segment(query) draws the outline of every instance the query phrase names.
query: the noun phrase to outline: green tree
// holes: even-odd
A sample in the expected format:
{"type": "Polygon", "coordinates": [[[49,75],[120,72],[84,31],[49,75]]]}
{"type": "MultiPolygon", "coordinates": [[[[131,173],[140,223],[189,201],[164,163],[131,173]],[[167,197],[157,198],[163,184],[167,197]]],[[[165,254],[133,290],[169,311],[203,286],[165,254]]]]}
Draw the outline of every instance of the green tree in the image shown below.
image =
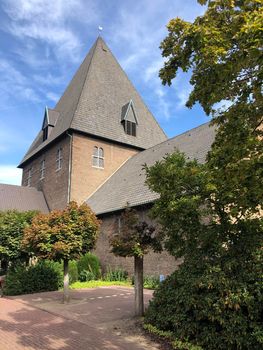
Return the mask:
{"type": "Polygon", "coordinates": [[[199,164],[195,161],[187,161],[182,153],[177,152],[167,156],[150,168],[146,167],[147,177],[147,182],[151,189],[160,195],[152,210],[153,215],[163,228],[164,244],[168,251],[177,258],[183,257],[184,261],[178,270],[157,291],[146,315],[146,320],[164,330],[172,331],[176,337],[182,340],[188,340],[207,349],[260,349],[263,343],[262,314],[263,292],[262,267],[263,221],[258,212],[258,200],[256,196],[246,201],[246,212],[239,210],[239,206],[234,202],[229,200],[226,205],[225,193],[227,198],[231,198],[231,188],[225,191],[226,187],[211,169],[210,164],[199,164]]]}
{"type": "Polygon", "coordinates": [[[20,212],[12,210],[8,211],[4,211],[0,212],[0,254],[1,268],[6,271],[8,266],[10,262],[18,261],[27,262],[29,257],[26,251],[22,248],[21,243],[23,235],[23,231],[26,226],[30,225],[32,219],[37,213],[34,211],[20,212]]]}
{"type": "Polygon", "coordinates": [[[207,4],[207,8],[203,16],[198,16],[192,24],[179,18],[172,19],[167,26],[168,34],[161,44],[162,54],[167,59],[165,65],[160,71],[160,76],[164,84],[171,84],[178,72],[179,68],[185,72],[192,71],[191,81],[193,88],[186,105],[191,108],[198,101],[207,114],[212,114],[213,122],[217,124],[218,130],[212,151],[209,155],[209,164],[221,183],[222,196],[221,200],[235,209],[244,212],[250,209],[250,201],[254,199],[257,204],[262,204],[262,172],[261,172],[263,160],[262,126],[263,106],[262,87],[263,71],[263,56],[262,52],[263,42],[263,13],[262,0],[216,0],[212,1],[200,0],[200,4],[207,4]],[[216,109],[218,103],[222,104],[226,103],[228,107],[216,109]]]}
{"type": "Polygon", "coordinates": [[[126,208],[121,215],[120,220],[116,228],[116,232],[110,237],[110,243],[112,247],[112,251],[115,255],[123,257],[134,257],[134,275],[135,297],[135,316],[142,316],[144,313],[143,288],[143,256],[148,253],[149,249],[153,249],[156,253],[162,250],[160,235],[154,226],[150,225],[145,221],[141,221],[135,209],[126,208]]]}
{"type": "Polygon", "coordinates": [[[205,1],[200,4],[207,4],[207,8],[203,16],[197,17],[193,23],[186,22],[178,18],[171,20],[168,25],[168,35],[160,45],[167,60],[160,72],[160,76],[164,84],[170,84],[180,68],[185,72],[192,71],[191,82],[193,88],[186,105],[191,108],[198,101],[207,113],[212,115],[212,123],[216,124],[217,130],[215,139],[205,165],[201,165],[194,161],[188,162],[179,152],[169,156],[151,168],[146,168],[148,186],[161,195],[154,207],[154,214],[163,226],[166,248],[177,257],[184,256],[184,261],[179,270],[162,286],[149,310],[148,320],[165,329],[172,329],[177,337],[190,340],[209,349],[261,349],[263,344],[262,313],[263,288],[262,277],[262,243],[263,223],[262,219],[263,195],[263,168],[262,117],[263,113],[262,82],[263,13],[262,1],[252,0],[221,0],[205,1]],[[227,107],[217,108],[217,103],[226,103],[227,107]]]}
{"type": "Polygon", "coordinates": [[[89,207],[85,204],[78,206],[75,202],[71,202],[63,211],[55,210],[47,214],[40,214],[33,219],[31,226],[27,227],[24,232],[23,242],[23,246],[36,254],[39,258],[59,261],[63,260],[64,264],[64,302],[69,302],[69,279],[68,270],[69,260],[77,259],[83,254],[89,251],[94,247],[98,233],[99,226],[99,222],[94,214],[89,207]]]}

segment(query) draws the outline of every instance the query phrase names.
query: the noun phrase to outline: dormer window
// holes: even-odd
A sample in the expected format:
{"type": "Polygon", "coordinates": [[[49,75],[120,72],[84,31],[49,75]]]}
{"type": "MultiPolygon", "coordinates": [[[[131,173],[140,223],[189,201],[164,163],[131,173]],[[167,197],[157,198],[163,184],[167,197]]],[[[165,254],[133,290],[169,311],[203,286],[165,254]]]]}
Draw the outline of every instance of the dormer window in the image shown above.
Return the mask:
{"type": "Polygon", "coordinates": [[[46,126],[43,130],[43,141],[45,141],[48,137],[48,126],[46,126]]]}
{"type": "Polygon", "coordinates": [[[136,114],[134,106],[132,100],[129,100],[131,101],[122,107],[122,112],[121,121],[123,125],[125,133],[128,135],[130,135],[136,137],[137,129],[136,131],[138,123],[136,114]]]}
{"type": "Polygon", "coordinates": [[[49,136],[51,132],[55,125],[59,115],[59,112],[49,109],[46,106],[45,110],[44,117],[42,125],[42,138],[43,142],[48,139],[49,136]]]}
{"type": "Polygon", "coordinates": [[[124,129],[126,133],[126,134],[134,136],[136,136],[136,123],[126,120],[124,122],[124,129]]]}
{"type": "Polygon", "coordinates": [[[92,163],[93,167],[102,168],[104,168],[104,152],[103,148],[95,146],[94,146],[93,150],[92,163]]]}

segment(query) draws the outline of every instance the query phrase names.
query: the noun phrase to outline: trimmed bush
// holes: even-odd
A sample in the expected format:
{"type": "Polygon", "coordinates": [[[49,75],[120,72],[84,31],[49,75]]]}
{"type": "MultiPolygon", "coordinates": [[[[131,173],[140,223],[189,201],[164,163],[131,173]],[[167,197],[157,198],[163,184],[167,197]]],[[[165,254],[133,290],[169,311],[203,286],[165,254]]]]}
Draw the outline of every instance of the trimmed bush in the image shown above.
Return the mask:
{"type": "Polygon", "coordinates": [[[89,253],[84,254],[86,255],[81,256],[77,263],[78,271],[79,275],[80,275],[82,271],[88,271],[92,273],[95,277],[95,279],[96,279],[100,278],[101,274],[101,271],[99,259],[96,255],[89,253]]]}
{"type": "Polygon", "coordinates": [[[263,327],[262,320],[263,314],[262,310],[263,300],[262,259],[258,258],[247,269],[243,270],[237,267],[235,275],[231,269],[228,274],[219,266],[205,265],[197,266],[183,265],[162,283],[156,291],[146,313],[145,322],[157,327],[159,330],[171,332],[178,341],[185,341],[209,350],[226,350],[247,349],[259,350],[263,348],[263,327]]]}
{"type": "Polygon", "coordinates": [[[7,273],[3,290],[5,295],[16,295],[33,293],[38,292],[51,291],[58,290],[63,284],[63,279],[61,271],[59,264],[49,261],[41,261],[34,266],[26,267],[21,265],[12,267],[7,273]]]}
{"type": "Polygon", "coordinates": [[[128,277],[128,272],[120,268],[113,270],[110,268],[108,268],[106,274],[105,274],[103,279],[106,281],[126,281],[128,277]]]}

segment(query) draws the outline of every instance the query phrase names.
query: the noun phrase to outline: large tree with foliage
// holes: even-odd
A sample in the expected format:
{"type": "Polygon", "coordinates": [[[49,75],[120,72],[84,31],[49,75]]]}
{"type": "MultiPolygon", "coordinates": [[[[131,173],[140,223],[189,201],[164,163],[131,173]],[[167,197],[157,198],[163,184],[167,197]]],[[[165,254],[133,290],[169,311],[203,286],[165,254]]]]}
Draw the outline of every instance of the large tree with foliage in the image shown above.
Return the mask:
{"type": "Polygon", "coordinates": [[[95,215],[87,205],[83,204],[79,206],[75,202],[71,202],[64,210],[55,210],[47,214],[40,214],[33,219],[31,226],[27,227],[24,232],[23,242],[23,246],[30,251],[34,252],[36,256],[42,259],[47,259],[57,261],[63,260],[64,264],[64,302],[69,302],[69,285],[68,264],[70,259],[78,259],[83,254],[91,250],[94,246],[98,235],[99,223],[95,215]]]}
{"type": "Polygon", "coordinates": [[[163,83],[170,84],[180,68],[184,71],[191,70],[193,90],[186,105],[191,108],[197,101],[201,104],[207,114],[212,114],[213,122],[217,127],[217,135],[204,165],[186,161],[183,155],[177,153],[166,158],[147,171],[149,187],[160,194],[160,199],[156,203],[153,212],[163,226],[166,237],[166,246],[175,257],[184,256],[184,265],[162,286],[149,310],[148,320],[164,329],[171,329],[178,338],[190,340],[209,349],[261,349],[263,344],[262,313],[263,290],[262,277],[262,246],[263,224],[262,220],[263,188],[263,168],[262,117],[263,113],[262,82],[263,13],[261,1],[214,0],[199,2],[208,5],[204,15],[199,17],[191,24],[178,18],[170,21],[168,25],[169,34],[161,44],[163,55],[167,60],[160,73],[163,83]],[[226,103],[227,107],[216,110],[216,103],[226,103]]]}
{"type": "Polygon", "coordinates": [[[21,243],[23,235],[23,231],[26,226],[30,225],[32,218],[38,213],[34,211],[20,212],[13,210],[0,212],[0,254],[1,268],[6,271],[9,263],[17,261],[23,262],[27,262],[29,258],[28,253],[22,248],[21,243]]]}
{"type": "Polygon", "coordinates": [[[154,226],[147,223],[146,221],[140,220],[139,216],[135,209],[130,208],[126,208],[121,215],[120,219],[116,225],[116,229],[114,233],[110,238],[110,243],[112,247],[112,251],[115,255],[123,257],[134,257],[134,276],[135,298],[135,316],[142,316],[144,313],[143,288],[143,257],[151,249],[159,253],[162,249],[160,235],[154,226]]]}

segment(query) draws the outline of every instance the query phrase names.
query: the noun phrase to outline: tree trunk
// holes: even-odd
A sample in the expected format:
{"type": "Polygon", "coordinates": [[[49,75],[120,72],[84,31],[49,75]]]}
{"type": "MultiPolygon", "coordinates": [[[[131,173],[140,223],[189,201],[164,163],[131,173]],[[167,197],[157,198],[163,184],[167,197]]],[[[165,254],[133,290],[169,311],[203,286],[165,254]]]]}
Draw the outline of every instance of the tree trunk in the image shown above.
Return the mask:
{"type": "Polygon", "coordinates": [[[139,257],[135,256],[134,259],[134,278],[135,298],[135,316],[143,316],[144,312],[143,288],[143,257],[139,257]]]}
{"type": "Polygon", "coordinates": [[[63,303],[69,303],[69,272],[68,273],[69,267],[69,262],[68,260],[64,260],[64,290],[63,299],[63,303]]]}

